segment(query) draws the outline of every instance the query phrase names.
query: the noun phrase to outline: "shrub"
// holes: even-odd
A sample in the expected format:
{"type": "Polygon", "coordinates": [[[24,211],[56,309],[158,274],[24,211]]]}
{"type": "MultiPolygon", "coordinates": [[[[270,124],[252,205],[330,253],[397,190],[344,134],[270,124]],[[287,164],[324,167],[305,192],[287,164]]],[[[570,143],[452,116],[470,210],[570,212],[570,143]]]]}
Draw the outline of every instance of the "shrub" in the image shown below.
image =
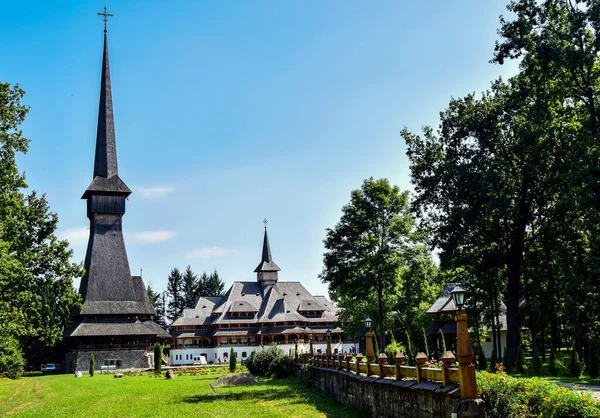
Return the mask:
{"type": "Polygon", "coordinates": [[[524,373],[525,369],[525,362],[523,346],[519,345],[517,353],[516,363],[515,364],[516,370],[520,373],[524,373]]]}
{"type": "Polygon", "coordinates": [[[582,371],[582,366],[574,343],[571,350],[571,352],[569,366],[569,370],[570,376],[574,377],[578,377],[581,375],[582,371]]]}
{"type": "Polygon", "coordinates": [[[596,378],[600,377],[600,348],[597,340],[593,340],[590,345],[591,348],[589,357],[588,368],[588,373],[591,378],[596,378]]]}
{"type": "Polygon", "coordinates": [[[478,366],[478,370],[487,370],[487,359],[485,355],[485,352],[481,346],[478,351],[478,361],[477,359],[478,366]]]}
{"type": "Polygon", "coordinates": [[[427,336],[425,332],[424,328],[422,329],[423,341],[423,351],[426,355],[428,360],[430,357],[430,355],[428,343],[427,336]]]}
{"type": "Polygon", "coordinates": [[[275,346],[271,346],[261,351],[254,351],[247,359],[245,364],[251,374],[258,376],[272,376],[277,378],[289,376],[293,373],[295,363],[293,357],[284,355],[282,351],[275,346]]]}
{"type": "Polygon", "coordinates": [[[11,337],[0,337],[0,375],[11,379],[15,379],[21,376],[24,369],[24,359],[17,340],[11,337]]]}
{"type": "Polygon", "coordinates": [[[404,352],[404,347],[395,341],[386,346],[385,351],[386,356],[387,354],[388,360],[388,364],[395,364],[395,356],[397,352],[404,352]]]}
{"type": "Polygon", "coordinates": [[[447,351],[446,346],[444,335],[442,330],[440,328],[438,342],[438,348],[439,353],[438,355],[440,359],[446,351],[447,351]]]}
{"type": "Polygon", "coordinates": [[[230,359],[229,368],[230,372],[234,373],[236,369],[237,361],[237,354],[232,347],[230,350],[230,359]]]}
{"type": "Polygon", "coordinates": [[[162,370],[162,347],[159,343],[155,343],[154,350],[154,371],[157,372],[161,372],[162,370]]]}
{"type": "Polygon", "coordinates": [[[415,354],[414,351],[409,332],[407,330],[405,335],[406,341],[406,351],[405,355],[407,359],[408,365],[413,366],[415,361],[414,356],[415,358],[415,354]]]}
{"type": "Polygon", "coordinates": [[[90,357],[89,372],[90,377],[93,377],[95,372],[95,358],[93,352],[90,357]]]}
{"type": "Polygon", "coordinates": [[[511,363],[507,348],[508,347],[504,347],[504,352],[502,362],[504,369],[507,372],[505,373],[510,373],[511,369],[511,363]]]}
{"type": "Polygon", "coordinates": [[[558,372],[557,365],[556,355],[554,346],[551,346],[551,347],[548,366],[549,374],[553,376],[557,375],[558,372]]]}
{"type": "Polygon", "coordinates": [[[488,418],[542,417],[547,418],[558,418],[575,416],[581,418],[588,418],[597,417],[600,413],[600,404],[595,402],[589,393],[582,394],[563,387],[558,387],[552,382],[537,378],[519,379],[508,376],[502,372],[498,373],[478,372],[477,377],[478,387],[484,400],[488,407],[488,418]]]}
{"type": "Polygon", "coordinates": [[[538,347],[539,346],[535,345],[533,347],[532,361],[531,365],[533,373],[535,374],[539,374],[542,366],[538,347]]]}

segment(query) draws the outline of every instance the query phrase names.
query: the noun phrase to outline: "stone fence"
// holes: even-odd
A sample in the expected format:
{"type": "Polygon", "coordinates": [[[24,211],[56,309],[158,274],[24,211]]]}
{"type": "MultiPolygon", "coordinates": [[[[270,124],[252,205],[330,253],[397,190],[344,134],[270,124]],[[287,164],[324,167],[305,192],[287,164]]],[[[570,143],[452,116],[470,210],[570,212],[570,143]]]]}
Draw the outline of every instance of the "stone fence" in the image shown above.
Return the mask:
{"type": "Polygon", "coordinates": [[[318,387],[344,404],[359,409],[363,415],[373,417],[414,417],[418,418],[441,417],[485,417],[485,404],[479,399],[468,399],[461,395],[461,368],[454,367],[455,357],[451,351],[443,355],[441,368],[426,367],[427,357],[423,352],[416,356],[417,367],[403,365],[406,359],[403,353],[397,353],[393,365],[387,364],[387,356],[381,353],[376,364],[359,354],[353,362],[353,355],[326,356],[328,355],[299,356],[297,370],[299,375],[303,376],[308,384],[318,387]]]}

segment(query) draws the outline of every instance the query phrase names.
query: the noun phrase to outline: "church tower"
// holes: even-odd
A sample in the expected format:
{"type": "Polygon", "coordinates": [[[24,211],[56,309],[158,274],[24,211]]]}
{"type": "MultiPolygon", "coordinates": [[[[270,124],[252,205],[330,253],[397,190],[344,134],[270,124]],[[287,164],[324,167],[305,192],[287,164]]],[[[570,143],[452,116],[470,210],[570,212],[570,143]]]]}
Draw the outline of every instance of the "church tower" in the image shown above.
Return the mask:
{"type": "Polygon", "coordinates": [[[122,232],[122,223],[127,198],[132,192],[119,176],[118,171],[106,24],[106,8],[104,12],[105,24],[101,82],[93,177],[92,181],[82,196],[87,202],[87,214],[90,224],[90,233],[84,265],[86,270],[79,289],[83,302],[82,308],[73,314],[73,325],[67,333],[68,341],[73,351],[67,355],[66,362],[71,369],[87,370],[91,353],[95,355],[97,367],[110,366],[117,368],[144,368],[152,366],[152,346],[158,338],[170,338],[169,334],[153,321],[156,312],[150,302],[141,276],[132,276],[129,264],[122,232]]]}
{"type": "Polygon", "coordinates": [[[261,262],[259,264],[254,271],[257,273],[257,281],[265,285],[272,285],[277,283],[278,279],[278,272],[281,270],[273,260],[272,258],[268,236],[266,223],[268,222],[265,219],[265,227],[261,262]]]}

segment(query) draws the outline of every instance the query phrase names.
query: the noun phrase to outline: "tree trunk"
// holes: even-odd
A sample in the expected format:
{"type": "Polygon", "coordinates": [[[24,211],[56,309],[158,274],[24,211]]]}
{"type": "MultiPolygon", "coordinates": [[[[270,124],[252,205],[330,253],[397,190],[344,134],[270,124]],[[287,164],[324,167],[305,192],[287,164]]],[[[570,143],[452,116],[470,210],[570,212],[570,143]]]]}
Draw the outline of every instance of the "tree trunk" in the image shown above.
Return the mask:
{"type": "Polygon", "coordinates": [[[383,290],[382,286],[378,286],[378,311],[380,320],[379,337],[379,351],[384,353],[385,349],[385,331],[384,322],[383,305],[383,301],[382,296],[383,290]]]}
{"type": "Polygon", "coordinates": [[[507,314],[507,339],[506,343],[510,361],[513,365],[516,361],[518,348],[520,344],[520,330],[521,324],[519,311],[521,270],[525,243],[525,235],[528,216],[529,211],[526,199],[528,182],[526,177],[521,187],[521,195],[518,204],[518,215],[512,233],[510,249],[507,266],[507,270],[508,278],[506,300],[507,314]]]}

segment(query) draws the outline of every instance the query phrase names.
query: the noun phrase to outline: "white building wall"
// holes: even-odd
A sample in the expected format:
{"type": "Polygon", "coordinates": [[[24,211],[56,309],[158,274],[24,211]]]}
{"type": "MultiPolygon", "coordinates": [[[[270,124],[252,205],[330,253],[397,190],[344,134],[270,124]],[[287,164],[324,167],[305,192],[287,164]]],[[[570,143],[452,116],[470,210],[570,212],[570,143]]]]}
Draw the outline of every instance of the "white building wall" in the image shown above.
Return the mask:
{"type": "MultiPolygon", "coordinates": [[[[170,365],[194,365],[194,357],[206,356],[208,362],[219,363],[219,359],[222,363],[226,357],[229,358],[231,347],[232,347],[237,354],[237,361],[243,361],[254,351],[268,348],[268,346],[250,346],[236,345],[234,346],[227,346],[208,348],[202,348],[192,347],[180,349],[171,349],[170,354],[170,365]],[[245,358],[242,354],[246,354],[245,358]]],[[[349,352],[354,348],[358,348],[352,343],[346,343],[332,342],[331,346],[334,353],[336,349],[340,352],[349,352]]],[[[276,346],[286,354],[294,355],[295,344],[281,344],[276,346]]],[[[328,344],[320,342],[313,344],[313,349],[316,354],[320,350],[325,354],[328,344]]],[[[298,348],[299,354],[308,353],[310,348],[308,343],[298,344],[298,348]]]]}
{"type": "MultiPolygon", "coordinates": [[[[482,342],[482,349],[483,349],[486,356],[486,358],[491,359],[493,349],[493,345],[492,341],[486,341],[482,342]]],[[[507,331],[506,330],[502,330],[501,332],[500,330],[500,339],[501,343],[502,351],[501,353],[497,353],[498,359],[502,359],[503,352],[506,342],[507,331]]],[[[491,332],[487,335],[491,338],[491,332]]]]}

